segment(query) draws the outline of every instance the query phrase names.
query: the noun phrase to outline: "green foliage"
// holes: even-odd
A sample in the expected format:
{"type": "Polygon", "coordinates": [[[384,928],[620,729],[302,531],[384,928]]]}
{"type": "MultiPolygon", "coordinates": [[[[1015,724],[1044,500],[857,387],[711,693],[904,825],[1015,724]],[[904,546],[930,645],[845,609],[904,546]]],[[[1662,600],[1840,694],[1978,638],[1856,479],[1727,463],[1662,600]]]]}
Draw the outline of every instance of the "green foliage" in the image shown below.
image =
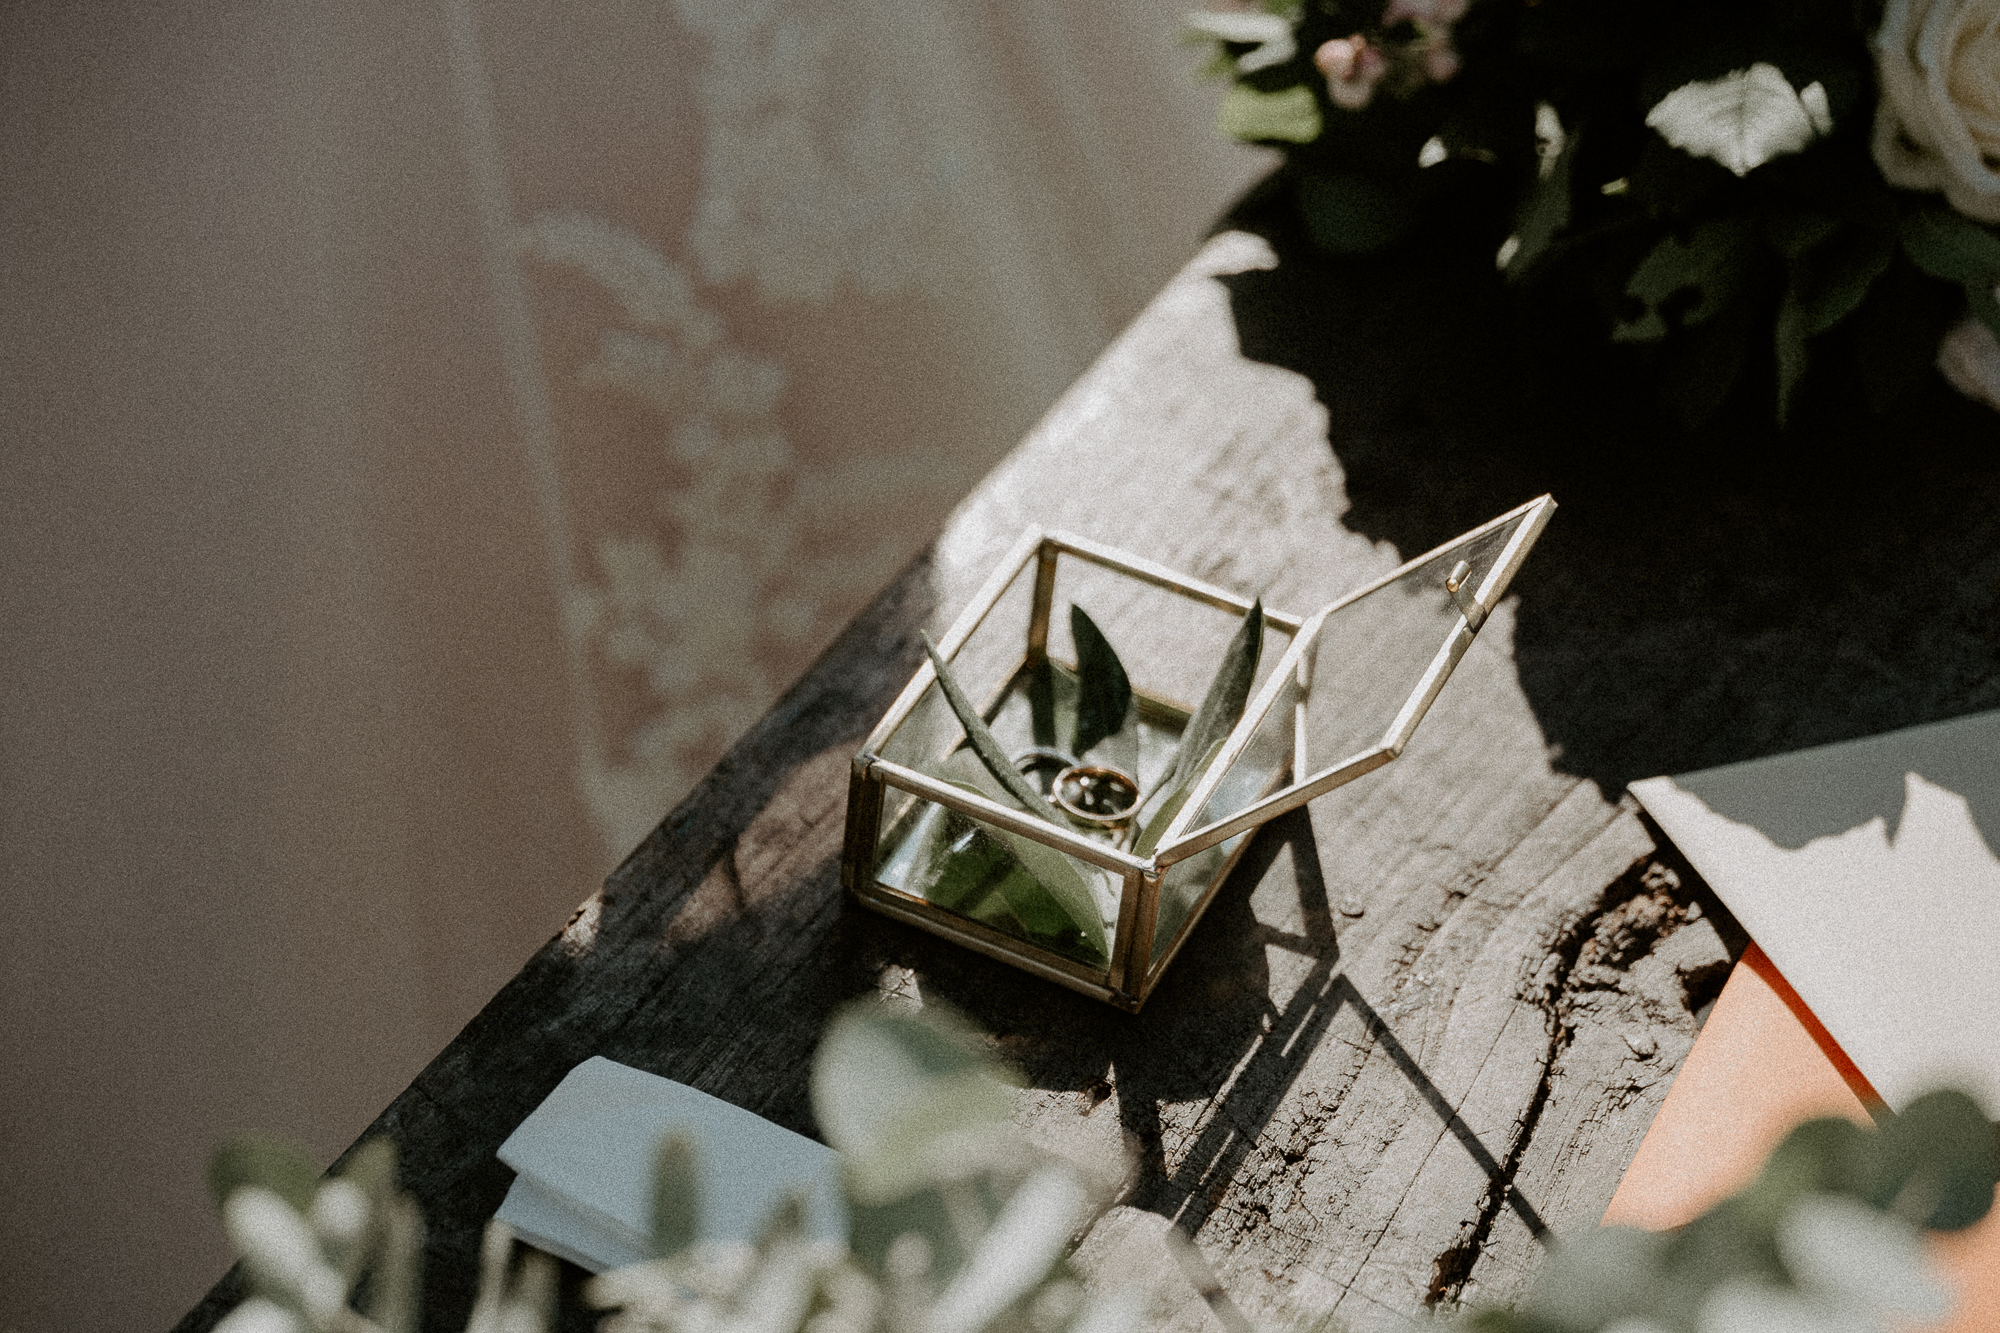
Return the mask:
{"type": "MultiPolygon", "coordinates": [[[[417,1204],[396,1187],[396,1152],[392,1141],[377,1138],[358,1146],[336,1173],[323,1180],[301,1149],[264,1136],[243,1136],[222,1145],[211,1160],[209,1179],[229,1237],[240,1253],[251,1296],[218,1326],[222,1333],[414,1333],[419,1324],[423,1227],[417,1204]]],[[[511,1298],[502,1283],[493,1299],[514,1302],[524,1320],[543,1319],[552,1294],[552,1268],[544,1255],[530,1263],[511,1298]]],[[[533,1333],[539,1324],[525,1322],[521,1333],[533,1333]]]]}
{"type": "Polygon", "coordinates": [[[1644,303],[1644,312],[1638,319],[1621,323],[1612,334],[1617,341],[1651,341],[1664,338],[1671,330],[1668,321],[1669,302],[1687,293],[1692,295],[1675,313],[1675,328],[1693,327],[1711,318],[1740,292],[1753,258],[1755,230],[1742,219],[1718,219],[1698,225],[1685,243],[1671,234],[1660,241],[1634,271],[1625,286],[1626,294],[1644,303]]]}
{"type": "Polygon", "coordinates": [[[1943,1091],[1924,1096],[1874,1130],[1839,1119],[1811,1120],[1786,1136],[1748,1187],[1675,1232],[1654,1233],[1607,1227],[1556,1244],[1528,1297],[1515,1310],[1483,1309],[1458,1320],[1462,1327],[1525,1333],[1584,1333],[1640,1324],[1666,1330],[1718,1327],[1878,1327],[1887,1320],[1929,1320],[1943,1313],[1943,1294],[1923,1268],[1918,1229],[1953,1230],[1974,1224],[1990,1209],[2000,1177],[2000,1130],[1962,1093],[1943,1091]]]}
{"type": "Polygon", "coordinates": [[[1832,129],[1823,86],[1815,83],[1802,90],[1794,89],[1781,70],[1766,61],[1712,79],[1691,81],[1676,88],[1651,109],[1645,119],[1668,143],[1694,156],[1715,160],[1740,178],[1778,157],[1803,150],[1817,134],[1832,129]]]}
{"type": "Polygon", "coordinates": [[[1322,127],[1320,108],[1311,90],[1303,85],[1295,85],[1273,91],[1265,91],[1247,84],[1237,84],[1225,94],[1218,113],[1218,125],[1223,135],[1247,142],[1308,143],[1319,137],[1322,127]]]}
{"type": "Polygon", "coordinates": [[[1311,171],[1303,175],[1298,184],[1298,197],[1303,219],[1316,245],[1336,254],[1364,254],[1381,250],[1403,236],[1415,218],[1414,204],[1410,194],[1369,175],[1357,172],[1311,171]]]}
{"type": "Polygon", "coordinates": [[[1200,705],[1184,731],[1174,766],[1161,785],[1165,791],[1202,772],[1212,747],[1224,739],[1242,717],[1261,656],[1263,636],[1263,609],[1260,597],[1253,601],[1227,647],[1200,705]]]}
{"type": "Polygon", "coordinates": [[[850,1011],[829,1028],[814,1063],[811,1086],[815,1115],[829,1143],[842,1153],[848,1196],[863,1207],[892,1203],[959,1175],[1004,1166],[1003,1156],[970,1154],[975,1146],[1008,1140],[1013,1091],[1021,1085],[1019,1075],[993,1063],[978,1050],[976,1033],[962,1020],[943,1011],[899,1012],[869,1009],[850,1011]]]}
{"type": "Polygon", "coordinates": [[[310,1207],[321,1173],[305,1150],[287,1140],[265,1135],[247,1134],[225,1142],[212,1156],[208,1172],[208,1183],[212,1199],[219,1207],[237,1188],[255,1184],[273,1192],[294,1208],[302,1211],[310,1207]]]}
{"type": "MultiPolygon", "coordinates": [[[[1034,839],[934,809],[911,828],[917,872],[927,899],[970,918],[1096,966],[1108,961],[1110,944],[1104,921],[1117,895],[1106,874],[1034,839]]],[[[1071,606],[1071,626],[1079,661],[1075,674],[1045,659],[1032,668],[1025,683],[1031,733],[1037,746],[1062,748],[1079,757],[1105,746],[1135,774],[1139,773],[1135,699],[1128,674],[1108,638],[1081,607],[1071,606]]],[[[1264,613],[1258,600],[1234,633],[1200,704],[1134,815],[1130,847],[1136,856],[1150,855],[1243,714],[1261,655],[1264,613]]],[[[925,639],[942,691],[966,733],[967,745],[923,769],[936,779],[1054,823],[1058,812],[1012,764],[1011,758],[957,681],[948,663],[925,639]]]]}
{"type": "Polygon", "coordinates": [[[2000,283],[2000,237],[1962,215],[1945,208],[1927,208],[1907,215],[1901,223],[1900,236],[1903,249],[1920,270],[1937,278],[1967,286],[1979,285],[1989,288],[2000,283]]]}
{"type": "MultiPolygon", "coordinates": [[[[1522,328],[1565,335],[1594,322],[1633,366],[1656,374],[1661,400],[1688,429],[1706,421],[1751,372],[1774,380],[1762,395],[1781,423],[1796,417],[1798,395],[1849,378],[1881,412],[1932,371],[1938,340],[1968,309],[2000,337],[2000,231],[1943,206],[1933,194],[1890,187],[1869,149],[1878,93],[1870,39],[1880,7],[1840,0],[1547,0],[1474,3],[1453,23],[1384,25],[1375,0],[1327,0],[1292,13],[1294,58],[1277,66],[1233,70],[1228,132],[1279,147],[1287,164],[1268,198],[1290,207],[1314,246],[1331,253],[1428,268],[1442,248],[1499,251],[1491,282],[1523,311],[1522,328]],[[1308,66],[1324,42],[1359,38],[1388,65],[1361,103],[1345,84],[1341,103],[1308,66]],[[1553,115],[1565,132],[1553,153],[1537,145],[1537,126],[1553,115]],[[1442,41],[1456,58],[1436,68],[1426,62],[1442,41]]],[[[1542,361],[1571,352],[1524,338],[1515,348],[1528,381],[1542,361]]]]}
{"type": "Polygon", "coordinates": [[[1244,712],[1261,655],[1265,619],[1260,597],[1254,600],[1227,647],[1202,701],[1182,735],[1172,767],[1146,799],[1137,816],[1139,827],[1133,850],[1141,856],[1151,853],[1212,763],[1244,712]]]}
{"type": "Polygon", "coordinates": [[[1900,237],[1903,250],[1920,270],[1934,277],[1963,286],[1972,314],[2000,337],[2000,303],[1996,303],[1995,287],[2000,284],[2000,236],[1950,209],[1930,208],[1904,217],[1900,237]]]}
{"type": "Polygon", "coordinates": [[[1134,700],[1129,679],[1120,659],[1097,625],[1080,606],[1071,605],[1070,614],[1072,634],[1077,649],[1079,683],[1073,753],[1080,757],[1087,754],[1099,741],[1122,730],[1134,700]]]}
{"type": "MultiPolygon", "coordinates": [[[[1133,1333],[1145,1316],[1142,1296],[1118,1290],[1087,1294],[1064,1260],[1069,1240],[1094,1208],[1093,1191],[1071,1167],[1025,1142],[1011,1120],[1020,1077],[984,1054],[984,1041],[961,1019],[934,1006],[905,1011],[868,999],[843,1010],[827,1028],[809,1077],[814,1113],[827,1142],[840,1153],[851,1227],[846,1247],[811,1241],[799,1199],[778,1205],[753,1246],[739,1250],[699,1241],[702,1205],[693,1186],[696,1143],[671,1135],[655,1154],[655,1260],[594,1278],[584,1296],[607,1314],[602,1333],[716,1333],[754,1328],[766,1333],[882,1333],[946,1327],[964,1333],[1133,1333]]],[[[2000,1180],[2000,1131],[1966,1095],[1945,1090],[1921,1098],[1874,1129],[1831,1118],[1795,1128],[1748,1187],[1675,1232],[1598,1228],[1558,1242],[1520,1305],[1448,1311],[1430,1325],[1503,1333],[1611,1333],[1619,1329],[1866,1328],[1940,1317],[1945,1295],[1924,1268],[1918,1229],[1961,1230],[1986,1216],[2000,1180]]],[[[421,1324],[415,1263],[421,1247],[422,1218],[394,1185],[394,1148],[384,1140],[364,1145],[299,1208],[278,1192],[296,1189],[298,1158],[264,1140],[237,1140],[218,1152],[212,1178],[232,1182],[223,1210],[255,1294],[220,1326],[227,1333],[412,1333],[421,1324]],[[356,1291],[369,1292],[365,1311],[349,1305],[356,1291]]],[[[553,1264],[536,1254],[515,1265],[509,1233],[496,1222],[482,1242],[480,1286],[468,1333],[542,1333],[553,1309],[553,1264]]],[[[1331,1333],[1331,1316],[1301,1321],[1292,1333],[1331,1333]]]]}
{"type": "Polygon", "coordinates": [[[811,1243],[796,1199],[779,1207],[748,1254],[706,1245],[687,1246],[650,1263],[601,1275],[585,1291],[591,1304],[610,1311],[604,1333],[710,1333],[754,1329],[764,1333],[871,1333],[918,1329],[1130,1332],[1141,1308],[1127,1292],[1087,1295],[1063,1261],[1069,1236],[1091,1206],[1090,1192],[1072,1169],[1025,1143],[1011,1123],[1012,1092],[1020,1080],[981,1054],[976,1036],[962,1021],[939,1011],[897,1012],[863,1001],[834,1019],[814,1060],[811,1083],[814,1110],[828,1143],[842,1154],[852,1237],[847,1247],[811,1243]]]}
{"type": "MultiPolygon", "coordinates": [[[[1097,902],[1084,875],[1099,873],[1082,867],[1063,852],[1020,834],[982,824],[969,845],[946,854],[930,895],[933,901],[977,917],[983,899],[997,899],[1026,935],[1068,952],[1078,951],[1085,960],[1101,964],[1108,956],[1108,946],[1097,902]],[[997,844],[1007,855],[996,860],[986,848],[997,844]]],[[[940,780],[1014,808],[1020,808],[1018,797],[994,781],[990,772],[961,749],[926,771],[940,780]]]]}
{"type": "Polygon", "coordinates": [[[1151,853],[1190,797],[1200,775],[1221,751],[1223,740],[1218,738],[1202,751],[1195,768],[1187,774],[1162,784],[1157,802],[1141,813],[1141,826],[1133,847],[1134,855],[1144,856],[1151,853]]]}
{"type": "Polygon", "coordinates": [[[1012,798],[1019,808],[1051,823],[1060,821],[1057,812],[1016,768],[957,680],[949,665],[925,634],[923,643],[935,670],[939,687],[966,734],[966,742],[993,778],[1012,798]]]}
{"type": "Polygon", "coordinates": [[[696,1147],[690,1138],[683,1134],[670,1134],[662,1140],[655,1155],[653,1175],[654,1181],[651,1233],[653,1255],[665,1258],[679,1253],[695,1242],[698,1235],[702,1201],[696,1147]]]}

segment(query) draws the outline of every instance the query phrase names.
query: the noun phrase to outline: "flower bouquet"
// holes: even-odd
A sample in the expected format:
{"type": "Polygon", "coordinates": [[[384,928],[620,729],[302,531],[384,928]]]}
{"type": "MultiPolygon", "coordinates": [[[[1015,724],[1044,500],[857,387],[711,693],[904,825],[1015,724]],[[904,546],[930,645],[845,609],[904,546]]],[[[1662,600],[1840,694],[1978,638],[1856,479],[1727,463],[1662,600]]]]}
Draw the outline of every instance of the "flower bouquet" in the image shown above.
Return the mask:
{"type": "Polygon", "coordinates": [[[1267,187],[1291,206],[1315,246],[1336,254],[1422,255],[1412,239],[1445,232],[1492,249],[1494,278],[1520,307],[1584,311],[1601,334],[1649,366],[1681,427],[1694,430],[1752,378],[1781,425],[1817,385],[1852,381],[1879,415],[1937,368],[1962,392],[2000,407],[2000,0],[1433,0],[1266,0],[1261,9],[1193,14],[1190,27],[1216,47],[1215,71],[1232,82],[1220,112],[1225,133],[1282,150],[1286,165],[1267,187]]]}

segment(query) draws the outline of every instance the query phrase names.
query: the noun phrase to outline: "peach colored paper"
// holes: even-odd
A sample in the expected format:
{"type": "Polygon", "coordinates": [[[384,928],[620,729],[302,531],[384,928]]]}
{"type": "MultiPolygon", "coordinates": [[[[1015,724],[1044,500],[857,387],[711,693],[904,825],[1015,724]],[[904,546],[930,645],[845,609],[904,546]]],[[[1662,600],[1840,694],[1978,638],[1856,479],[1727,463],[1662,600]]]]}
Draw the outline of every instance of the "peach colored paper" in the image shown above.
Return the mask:
{"type": "MultiPolygon", "coordinates": [[[[1754,943],[1734,970],[1604,1216],[1603,1223],[1661,1230],[1684,1224],[1749,1181],[1777,1142],[1797,1123],[1816,1116],[1839,1115],[1867,1125],[1881,1098],[1764,954],[1754,943]]],[[[1943,1322],[1923,1326],[1923,1333],[2000,1333],[2000,1209],[1963,1233],[1931,1236],[1930,1245],[1938,1270],[1957,1295],[1952,1312],[1943,1322]]]]}

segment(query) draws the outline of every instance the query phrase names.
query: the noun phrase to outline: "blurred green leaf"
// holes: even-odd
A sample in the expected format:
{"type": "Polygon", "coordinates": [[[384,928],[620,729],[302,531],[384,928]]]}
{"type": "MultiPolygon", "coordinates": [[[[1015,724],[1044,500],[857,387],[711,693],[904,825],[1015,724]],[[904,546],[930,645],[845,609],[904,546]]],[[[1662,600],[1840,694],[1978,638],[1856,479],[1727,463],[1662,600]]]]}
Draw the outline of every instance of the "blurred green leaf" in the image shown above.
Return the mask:
{"type": "Polygon", "coordinates": [[[373,1203],[390,1197],[396,1192],[398,1155],[394,1140],[386,1137],[377,1137],[368,1140],[356,1148],[346,1162],[339,1167],[338,1177],[355,1183],[373,1203]]]}
{"type": "Polygon", "coordinates": [[[1943,1090],[1922,1096],[1887,1121],[1881,1131],[1866,1198],[1877,1207],[1895,1212],[1911,1222],[1932,1230],[1958,1231],[1982,1219],[1992,1206],[1996,1185],[2000,1185],[2000,1138],[1977,1104],[1962,1092],[1943,1090]]]}
{"type": "Polygon", "coordinates": [[[1890,226],[1848,223],[1824,213],[1777,214],[1765,220],[1764,236],[1786,261],[1788,297],[1799,305],[1803,329],[1808,336],[1823,333],[1846,318],[1863,302],[1873,284],[1888,270],[1898,252],[1896,234],[1890,226]]]}
{"type": "Polygon", "coordinates": [[[1716,161],[1739,177],[1781,155],[1798,152],[1831,127],[1824,88],[1816,83],[1797,91],[1775,65],[1762,61],[1711,80],[1696,80],[1677,87],[1649,111],[1644,122],[1669,143],[1687,153],[1716,161]]]}
{"type": "Polygon", "coordinates": [[[248,1134],[231,1139],[220,1147],[211,1159],[207,1178],[211,1195],[219,1208],[238,1187],[253,1185],[269,1189],[302,1214],[310,1208],[322,1174],[312,1159],[300,1146],[275,1136],[248,1134]]]}
{"type": "Polygon", "coordinates": [[[1078,656],[1079,687],[1073,753],[1080,759],[1103,739],[1122,730],[1132,704],[1132,691],[1128,676],[1115,650],[1089,615],[1080,606],[1070,606],[1071,629],[1078,656]]]}
{"type": "Polygon", "coordinates": [[[1658,1281],[1670,1240],[1665,1235],[1621,1227],[1607,1227],[1567,1237],[1552,1245],[1549,1255],[1519,1311],[1529,1327],[1548,1326],[1566,1329],[1597,1330],[1646,1313],[1646,1299],[1658,1281]]]}
{"type": "Polygon", "coordinates": [[[700,1178],[695,1144],[686,1133],[669,1133],[661,1141],[655,1153],[652,1210],[652,1246],[655,1257],[668,1257],[679,1253],[695,1242],[699,1235],[702,1204],[700,1178]]]}
{"type": "Polygon", "coordinates": [[[993,777],[1025,811],[1051,823],[1059,823],[1058,813],[1016,768],[959,684],[950,668],[928,636],[924,634],[923,643],[935,670],[941,691],[966,733],[968,745],[993,777]]]}
{"type": "Polygon", "coordinates": [[[1766,1234],[1803,1194],[1812,1193],[1863,1194],[1874,1175],[1877,1141],[1873,1132],[1844,1119],[1828,1117],[1810,1120],[1792,1130],[1771,1154],[1755,1181],[1740,1195],[1757,1226],[1766,1234]]]}
{"type": "Polygon", "coordinates": [[[1901,221],[1900,238],[1904,252],[1926,274],[1965,286],[1991,288],[2000,282],[2000,236],[1950,208],[1933,208],[1910,214],[1901,221]]]}
{"type": "Polygon", "coordinates": [[[1871,1325],[1887,1314],[1929,1325],[1946,1315],[1952,1303],[1951,1293],[1930,1270],[1921,1235],[1909,1220],[1885,1213],[1849,1196],[1813,1193],[1800,1198],[1776,1229],[1776,1242],[1791,1281],[1818,1297],[1823,1309],[1827,1296],[1850,1312],[1872,1316],[1871,1325]]]}
{"type": "Polygon", "coordinates": [[[1225,95],[1218,111],[1218,125],[1224,135],[1248,142],[1277,142],[1310,143],[1319,137],[1324,125],[1317,100],[1309,87],[1297,85],[1274,91],[1265,91],[1243,84],[1236,84],[1225,95]]]}
{"type": "Polygon", "coordinates": [[[870,1004],[849,1008],[832,1022],[814,1060],[810,1086],[815,1116],[830,1145],[843,1154],[851,1196],[866,1206],[886,1204],[943,1181],[970,1178],[1019,1153],[1011,1145],[1012,1089],[1020,1080],[984,1057],[974,1046],[974,1034],[960,1021],[928,1008],[920,1013],[893,1011],[870,1004]]]}
{"type": "Polygon", "coordinates": [[[1740,291],[1754,256],[1755,236],[1751,226],[1741,219],[1729,218],[1708,221],[1696,227],[1686,243],[1671,235],[1662,239],[1637,267],[1625,286],[1626,294],[1645,303],[1645,312],[1638,320],[1621,323],[1612,332],[1615,341],[1650,341],[1663,338],[1671,331],[1665,314],[1670,299],[1692,290],[1695,299],[1678,315],[1680,327],[1697,325],[1717,314],[1740,291]]]}
{"type": "Polygon", "coordinates": [[[1057,747],[1057,674],[1054,664],[1045,656],[1031,668],[1027,688],[1033,742],[1037,747],[1052,748],[1057,747]]]}
{"type": "Polygon", "coordinates": [[[1568,224],[1570,218],[1572,169],[1580,140],[1579,133],[1570,132],[1546,172],[1539,174],[1517,210],[1513,234],[1515,244],[1503,267],[1510,281],[1518,281],[1548,249],[1550,245],[1568,224]]]}
{"type": "Polygon", "coordinates": [[[1299,207],[1313,242],[1323,249],[1340,254],[1370,254],[1389,245],[1407,231],[1415,215],[1410,199],[1367,176],[1353,172],[1307,171],[1301,175],[1297,188],[1299,207]]]}
{"type": "Polygon", "coordinates": [[[1786,287],[1773,328],[1778,372],[1777,419],[1781,427],[1789,418],[1793,397],[1811,355],[1807,340],[1834,327],[1860,307],[1872,285],[1886,272],[1897,254],[1894,233],[1882,227],[1846,225],[1824,214],[1773,217],[1766,222],[1765,234],[1786,260],[1786,287]]]}
{"type": "Polygon", "coordinates": [[[1990,330],[1996,338],[2000,338],[2000,299],[1993,287],[1984,285],[1973,285],[1966,288],[1970,313],[1990,330]]]}
{"type": "Polygon", "coordinates": [[[1789,288],[1780,302],[1774,326],[1774,340],[1777,368],[1776,420],[1781,428],[1788,422],[1792,397],[1807,368],[1810,352],[1807,342],[1808,315],[1795,290],[1789,288]]]}
{"type": "Polygon", "coordinates": [[[1747,302],[1738,302],[1696,328],[1682,331],[1661,374],[1661,394],[1674,412],[1684,430],[1693,431],[1705,424],[1726,400],[1739,378],[1756,336],[1759,313],[1747,302]]]}
{"type": "Polygon", "coordinates": [[[421,1321],[422,1274],[424,1223],[419,1206],[408,1196],[398,1192],[383,1203],[378,1256],[365,1289],[364,1315],[387,1333],[416,1333],[421,1321]]]}

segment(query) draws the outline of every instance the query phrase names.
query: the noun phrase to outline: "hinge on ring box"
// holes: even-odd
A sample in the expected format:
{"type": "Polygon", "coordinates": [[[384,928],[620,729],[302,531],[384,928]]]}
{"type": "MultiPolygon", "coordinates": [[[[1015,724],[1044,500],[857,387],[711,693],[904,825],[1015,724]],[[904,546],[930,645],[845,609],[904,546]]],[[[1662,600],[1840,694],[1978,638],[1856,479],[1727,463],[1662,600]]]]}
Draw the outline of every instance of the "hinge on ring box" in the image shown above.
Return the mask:
{"type": "Polygon", "coordinates": [[[1482,624],[1487,614],[1469,587],[1470,563],[1460,559],[1446,579],[1445,586],[1464,617],[1469,630],[1476,632],[1482,624]]]}

